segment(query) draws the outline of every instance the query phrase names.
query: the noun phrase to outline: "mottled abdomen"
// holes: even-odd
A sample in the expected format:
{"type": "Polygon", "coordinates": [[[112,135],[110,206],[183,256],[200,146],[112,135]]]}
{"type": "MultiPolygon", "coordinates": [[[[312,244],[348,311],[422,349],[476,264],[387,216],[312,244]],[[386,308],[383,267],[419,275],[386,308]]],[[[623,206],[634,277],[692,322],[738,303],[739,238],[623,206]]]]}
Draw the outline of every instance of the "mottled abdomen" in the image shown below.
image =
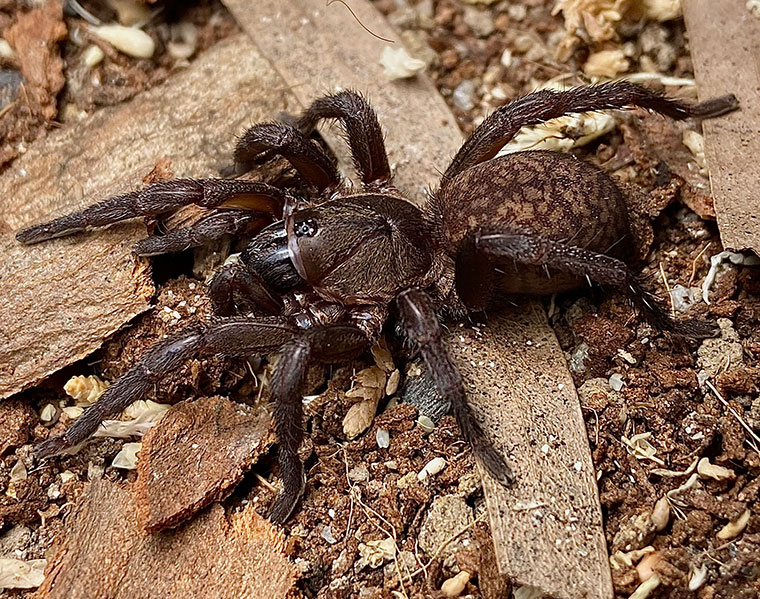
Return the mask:
{"type": "MultiPolygon", "coordinates": [[[[631,239],[625,202],[619,189],[608,175],[596,167],[569,154],[545,151],[526,151],[512,154],[490,160],[467,170],[443,186],[437,198],[448,248],[459,248],[480,229],[537,235],[625,260],[631,256],[631,239]]],[[[498,264],[501,291],[508,293],[544,294],[572,289],[583,283],[581,279],[540,267],[510,264],[498,264]]],[[[488,274],[467,268],[471,271],[463,275],[477,284],[478,278],[488,274]]]]}

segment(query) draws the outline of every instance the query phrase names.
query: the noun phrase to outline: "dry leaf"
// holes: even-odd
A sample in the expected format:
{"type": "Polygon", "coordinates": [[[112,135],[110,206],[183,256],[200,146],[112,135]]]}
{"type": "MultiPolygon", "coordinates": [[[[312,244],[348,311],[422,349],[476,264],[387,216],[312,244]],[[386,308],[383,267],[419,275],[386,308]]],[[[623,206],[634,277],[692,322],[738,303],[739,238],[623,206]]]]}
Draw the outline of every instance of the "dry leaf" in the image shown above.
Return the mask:
{"type": "Polygon", "coordinates": [[[378,401],[370,399],[352,405],[347,412],[343,420],[343,433],[351,440],[368,429],[374,418],[377,409],[378,401]]]}

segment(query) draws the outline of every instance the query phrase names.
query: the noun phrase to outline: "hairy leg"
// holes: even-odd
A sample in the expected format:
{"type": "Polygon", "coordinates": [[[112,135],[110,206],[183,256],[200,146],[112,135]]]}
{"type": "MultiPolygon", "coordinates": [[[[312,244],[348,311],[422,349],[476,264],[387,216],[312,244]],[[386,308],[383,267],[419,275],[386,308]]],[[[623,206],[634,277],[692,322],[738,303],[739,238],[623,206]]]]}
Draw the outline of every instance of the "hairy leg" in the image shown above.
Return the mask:
{"type": "Polygon", "coordinates": [[[441,396],[450,401],[452,411],[466,440],[491,476],[504,486],[510,485],[515,481],[512,472],[501,454],[496,451],[470,409],[461,376],[444,344],[440,324],[431,300],[425,293],[416,288],[402,292],[396,299],[405,330],[418,347],[425,363],[435,380],[441,396]]]}
{"type": "Polygon", "coordinates": [[[283,523],[292,512],[303,491],[305,478],[303,464],[297,452],[303,439],[303,408],[301,392],[311,358],[326,362],[338,362],[355,357],[368,348],[370,340],[359,328],[346,325],[327,325],[304,331],[297,337],[283,347],[272,377],[270,391],[274,405],[274,421],[279,444],[278,457],[283,486],[270,511],[270,521],[277,523],[283,523]]]}
{"type": "Polygon", "coordinates": [[[111,385],[96,403],[88,407],[80,417],[63,435],[48,440],[38,445],[34,453],[39,457],[51,456],[84,441],[95,432],[102,421],[108,417],[117,415],[133,402],[139,399],[155,384],[185,361],[193,357],[214,354],[247,356],[275,351],[291,340],[297,331],[282,319],[265,319],[255,320],[240,318],[228,318],[206,324],[196,324],[184,329],[153,347],[137,364],[111,385]]]}
{"type": "Polygon", "coordinates": [[[303,437],[303,406],[301,392],[306,376],[312,351],[310,344],[305,338],[301,337],[290,342],[284,346],[277,363],[270,385],[271,398],[274,403],[274,424],[279,445],[278,450],[278,459],[283,486],[270,511],[270,521],[282,524],[290,515],[303,492],[305,481],[303,464],[298,453],[303,437]]]}
{"type": "Polygon", "coordinates": [[[262,277],[256,272],[239,263],[233,263],[224,267],[215,274],[209,286],[209,293],[215,314],[221,316],[230,316],[239,311],[237,301],[244,307],[256,308],[268,314],[276,315],[280,313],[283,307],[281,300],[271,293],[262,277]]]}
{"type": "Polygon", "coordinates": [[[738,108],[738,103],[734,95],[729,95],[693,105],[688,105],[623,80],[592,86],[585,86],[563,91],[541,90],[522,97],[501,107],[488,116],[461,147],[444,174],[444,182],[471,167],[495,156],[502,147],[511,140],[522,127],[535,125],[567,114],[610,109],[621,109],[632,106],[648,109],[676,119],[715,117],[738,108]]]}
{"type": "Polygon", "coordinates": [[[325,190],[339,187],[342,180],[335,164],[325,151],[314,141],[310,139],[294,126],[281,123],[262,123],[253,126],[244,133],[237,144],[234,156],[236,173],[241,174],[248,171],[262,156],[267,158],[274,154],[280,155],[287,159],[296,169],[306,182],[312,185],[320,192],[325,190]]]}
{"type": "Polygon", "coordinates": [[[668,311],[642,284],[640,279],[620,260],[585,249],[546,239],[538,236],[497,232],[484,232],[472,239],[477,251],[494,262],[508,261],[520,264],[545,266],[581,277],[587,277],[595,282],[611,286],[623,293],[640,310],[647,320],[659,329],[681,336],[696,338],[710,337],[716,334],[718,328],[713,323],[701,321],[677,321],[672,318],[668,311]]]}
{"type": "Polygon", "coordinates": [[[381,129],[375,112],[366,100],[356,91],[340,91],[342,92],[316,99],[297,122],[297,126],[305,135],[310,135],[321,119],[336,119],[340,121],[346,133],[355,166],[364,184],[381,183],[387,182],[392,178],[381,129]]]}
{"type": "Polygon", "coordinates": [[[227,234],[255,233],[271,222],[271,218],[258,213],[241,210],[224,210],[207,215],[191,226],[182,228],[171,232],[165,235],[155,235],[139,241],[135,245],[135,254],[142,256],[153,256],[163,254],[181,252],[193,247],[197,247],[218,239],[227,234]]]}
{"type": "Polygon", "coordinates": [[[113,197],[77,212],[62,216],[49,222],[26,228],[16,234],[17,240],[28,245],[97,227],[101,227],[136,217],[159,215],[190,204],[196,204],[208,208],[227,206],[280,217],[287,197],[281,189],[259,182],[217,179],[177,179],[153,184],[144,189],[113,197]]]}

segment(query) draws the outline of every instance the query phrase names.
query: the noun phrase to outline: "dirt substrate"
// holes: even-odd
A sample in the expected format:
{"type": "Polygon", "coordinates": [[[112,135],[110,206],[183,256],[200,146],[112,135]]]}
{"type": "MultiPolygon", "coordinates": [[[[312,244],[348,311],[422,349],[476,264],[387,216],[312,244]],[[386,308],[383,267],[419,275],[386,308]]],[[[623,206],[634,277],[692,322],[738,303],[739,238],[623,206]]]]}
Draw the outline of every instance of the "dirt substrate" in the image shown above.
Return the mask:
{"type": "MultiPolygon", "coordinates": [[[[659,581],[649,598],[749,599],[760,594],[760,478],[760,453],[755,438],[760,429],[760,272],[730,261],[718,268],[705,304],[701,289],[713,257],[722,250],[709,203],[695,184],[693,155],[666,150],[662,139],[680,139],[683,131],[660,118],[638,114],[620,117],[618,127],[575,152],[612,172],[623,184],[643,190],[632,204],[642,223],[640,238],[652,244],[642,266],[651,287],[667,298],[680,317],[718,320],[722,336],[701,342],[671,339],[641,321],[621,297],[593,290],[546,300],[546,305],[578,386],[597,473],[617,597],[629,597],[653,571],[659,581]]],[[[497,575],[483,499],[471,453],[449,416],[432,426],[409,405],[396,403],[396,368],[414,376],[416,370],[379,352],[364,361],[334,369],[313,369],[308,380],[307,438],[302,450],[308,481],[302,505],[285,527],[288,551],[295,562],[304,596],[325,598],[437,597],[443,581],[460,573],[463,597],[504,597],[508,587],[497,575]],[[344,420],[349,410],[368,430],[352,439],[344,420]],[[379,415],[372,420],[352,405],[379,403],[379,415]]],[[[566,35],[562,15],[551,15],[552,2],[533,0],[475,5],[451,0],[412,2],[376,0],[416,56],[420,57],[467,132],[495,107],[563,74],[573,84],[591,52],[625,47],[630,73],[653,68],[662,75],[693,78],[682,20],[637,23],[606,42],[579,45],[566,63],[554,58],[566,35]]],[[[46,406],[66,399],[61,386],[72,375],[97,374],[110,381],[127,369],[156,338],[209,312],[201,281],[192,277],[192,254],[177,268],[159,264],[160,284],[155,308],[105,344],[102,350],[15,399],[3,402],[0,415],[0,558],[40,559],[67,528],[66,517],[87,492],[88,481],[101,478],[133,484],[136,472],[111,466],[125,441],[107,437],[43,468],[32,467],[32,445],[67,428],[71,415],[58,411],[46,425],[39,420],[46,406]]],[[[149,6],[160,11],[145,29],[158,44],[154,59],[133,59],[92,38],[80,17],[28,12],[23,2],[0,2],[0,31],[5,33],[34,14],[50,21],[48,55],[37,59],[47,69],[33,96],[10,84],[3,88],[0,163],[7,165],[32,139],[104,105],[118,103],[159,82],[211,44],[236,30],[236,24],[220,4],[208,1],[183,11],[158,3],[149,6]],[[169,44],[182,42],[179,23],[192,23],[198,36],[190,55],[169,44]],[[106,54],[96,67],[84,70],[82,53],[93,43],[106,54]]],[[[263,384],[269,371],[265,362],[242,363],[214,358],[192,361],[155,390],[155,400],[170,402],[219,394],[250,405],[267,398],[263,384]]],[[[274,448],[269,450],[222,504],[230,515],[249,505],[266,515],[278,481],[274,448]]],[[[11,56],[2,65],[8,82],[33,76],[25,59],[11,56]]],[[[79,3],[103,21],[114,18],[93,2],[79,3]]],[[[693,87],[667,88],[672,95],[694,96],[693,87]]],[[[16,590],[7,596],[27,596],[29,591],[16,590]]]]}

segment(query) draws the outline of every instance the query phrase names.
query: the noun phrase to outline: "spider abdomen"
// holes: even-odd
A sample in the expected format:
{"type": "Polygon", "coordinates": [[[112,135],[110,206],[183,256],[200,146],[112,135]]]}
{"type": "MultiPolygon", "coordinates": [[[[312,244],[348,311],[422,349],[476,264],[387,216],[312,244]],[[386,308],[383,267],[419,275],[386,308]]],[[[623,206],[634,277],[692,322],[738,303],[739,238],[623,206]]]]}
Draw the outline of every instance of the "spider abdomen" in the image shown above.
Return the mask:
{"type": "MultiPolygon", "coordinates": [[[[480,232],[495,229],[526,235],[534,235],[623,259],[630,255],[631,237],[624,198],[614,181],[602,170],[569,154],[546,151],[525,151],[498,157],[470,168],[444,184],[438,194],[444,194],[447,210],[439,215],[446,247],[459,251],[467,241],[480,232]]],[[[522,266],[514,269],[501,265],[499,287],[506,293],[544,294],[563,291],[577,287],[583,279],[567,274],[548,270],[540,266],[522,266]]],[[[478,279],[490,276],[485,265],[476,267],[468,275],[475,285],[478,279]]]]}

